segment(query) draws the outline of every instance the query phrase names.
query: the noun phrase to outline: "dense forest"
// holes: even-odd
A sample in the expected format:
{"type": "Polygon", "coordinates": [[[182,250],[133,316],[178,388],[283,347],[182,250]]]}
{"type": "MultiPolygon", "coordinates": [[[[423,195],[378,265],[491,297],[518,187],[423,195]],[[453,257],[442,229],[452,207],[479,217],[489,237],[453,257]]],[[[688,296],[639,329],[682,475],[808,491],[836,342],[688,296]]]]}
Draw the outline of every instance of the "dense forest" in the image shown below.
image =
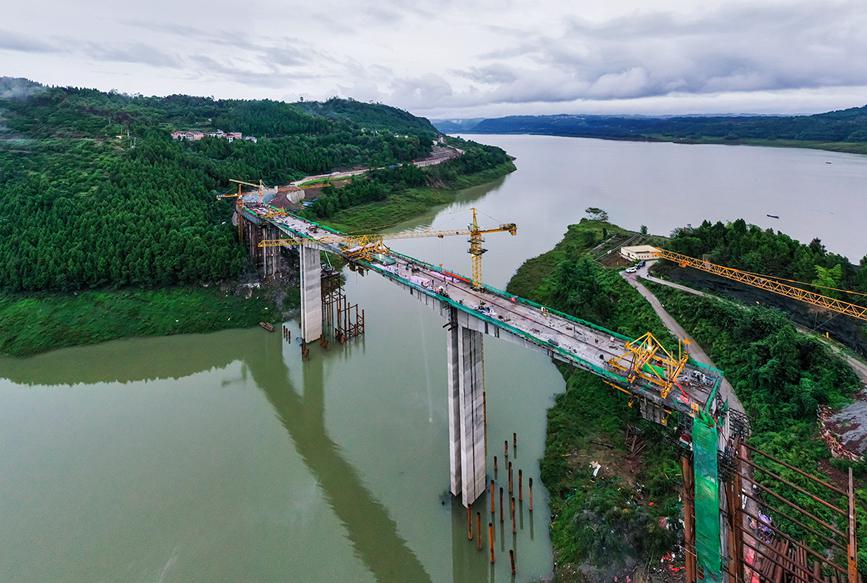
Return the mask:
{"type": "Polygon", "coordinates": [[[852,297],[836,292],[833,288],[867,292],[867,255],[860,259],[859,265],[854,265],[844,256],[827,252],[820,240],[815,239],[808,244],[803,244],[780,232],[747,224],[742,218],[727,224],[704,222],[697,227],[682,228],[675,231],[668,245],[670,249],[693,257],[706,258],[712,262],[747,271],[794,280],[823,287],[815,288],[821,293],[853,301],[852,297]]]}
{"type": "Polygon", "coordinates": [[[479,120],[435,121],[435,125],[443,132],[500,133],[519,133],[618,139],[653,139],[699,141],[709,138],[719,141],[777,140],[782,141],[867,143],[867,106],[813,115],[787,116],[698,116],[662,117],[583,115],[570,115],[512,116],[479,120]]]}
{"type": "MultiPolygon", "coordinates": [[[[106,287],[149,286],[213,281],[237,275],[245,260],[230,223],[232,202],[216,200],[215,194],[228,191],[228,179],[264,180],[268,184],[284,183],[312,174],[360,166],[394,166],[429,154],[437,131],[427,121],[391,107],[334,99],[322,104],[294,104],[265,100],[226,100],[178,95],[160,98],[67,87],[49,88],[21,80],[3,79],[0,85],[0,224],[5,232],[0,242],[0,287],[6,291],[71,290],[106,287]],[[222,130],[257,137],[257,143],[208,137],[196,142],[172,141],[171,130],[222,130]]],[[[420,181],[419,170],[402,168],[393,174],[407,174],[410,181],[420,181]]],[[[396,183],[384,181],[376,196],[396,183]]],[[[457,173],[465,162],[449,162],[457,173]]]]}

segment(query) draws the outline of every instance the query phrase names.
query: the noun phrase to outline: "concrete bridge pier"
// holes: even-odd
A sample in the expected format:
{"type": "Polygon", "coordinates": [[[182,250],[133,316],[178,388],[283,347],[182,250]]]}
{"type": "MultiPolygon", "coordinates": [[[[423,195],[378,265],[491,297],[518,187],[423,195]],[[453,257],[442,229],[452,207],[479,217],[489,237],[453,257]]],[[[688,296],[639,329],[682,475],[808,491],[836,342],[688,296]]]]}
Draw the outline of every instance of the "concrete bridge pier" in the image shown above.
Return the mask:
{"type": "MultiPolygon", "coordinates": [[[[259,249],[262,257],[262,274],[265,279],[275,277],[278,273],[279,269],[280,247],[267,247],[259,249]]],[[[267,239],[275,239],[279,238],[279,231],[270,224],[266,224],[261,229],[260,240],[267,239]]]]}
{"type": "Polygon", "coordinates": [[[485,430],[483,344],[482,333],[457,324],[457,311],[452,307],[448,337],[447,351],[448,371],[448,409],[449,431],[450,492],[456,496],[460,495],[464,506],[470,506],[486,489],[486,434],[485,430]]]}
{"type": "Polygon", "coordinates": [[[301,246],[299,250],[301,307],[301,335],[304,341],[309,343],[320,339],[322,335],[322,305],[320,253],[318,249],[301,246]]]}

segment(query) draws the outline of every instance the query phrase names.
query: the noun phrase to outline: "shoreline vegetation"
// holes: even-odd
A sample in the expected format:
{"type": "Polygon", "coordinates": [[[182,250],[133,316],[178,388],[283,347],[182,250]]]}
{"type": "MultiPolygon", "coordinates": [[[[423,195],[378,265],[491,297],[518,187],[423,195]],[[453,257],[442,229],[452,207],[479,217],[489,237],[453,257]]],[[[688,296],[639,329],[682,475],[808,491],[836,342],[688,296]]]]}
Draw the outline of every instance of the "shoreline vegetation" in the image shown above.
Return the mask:
{"type": "Polygon", "coordinates": [[[12,88],[0,101],[0,276],[0,354],[24,356],[57,348],[132,336],[173,334],[252,326],[261,321],[274,321],[298,304],[296,292],[245,285],[252,268],[231,224],[234,202],[216,197],[230,190],[229,178],[280,186],[308,176],[349,169],[377,168],[340,185],[323,187],[319,199],[301,212],[352,230],[378,230],[454,199],[454,190],[492,180],[515,169],[505,151],[451,137],[445,140],[465,154],[422,170],[410,163],[430,156],[440,134],[428,121],[392,107],[333,98],[325,102],[290,103],[267,100],[224,100],[183,95],[151,97],[71,87],[48,87],[23,79],[0,78],[0,86],[12,88]]]}
{"type": "MultiPolygon", "coordinates": [[[[551,497],[551,533],[557,581],[602,581],[630,574],[636,566],[660,564],[660,557],[674,549],[681,506],[677,498],[681,483],[678,451],[668,431],[640,419],[621,396],[589,374],[559,366],[567,385],[549,411],[541,478],[551,497]],[[632,439],[648,443],[637,455],[632,439]],[[590,463],[602,464],[598,476],[593,477],[590,463]],[[661,523],[675,528],[659,530],[661,523]]],[[[746,408],[753,427],[752,444],[811,473],[833,480],[848,463],[833,459],[819,434],[816,412],[819,406],[839,407],[851,401],[859,385],[852,371],[818,339],[798,332],[786,314],[774,309],[713,297],[698,297],[656,284],[644,282],[725,373],[746,408]]],[[[606,248],[599,242],[629,233],[611,224],[585,219],[570,228],[555,248],[522,264],[506,289],[635,337],[650,330],[664,343],[674,342],[645,300],[619,276],[618,269],[604,266],[606,248]]],[[[735,221],[727,225],[704,223],[698,228],[681,230],[663,244],[685,252],[702,253],[768,271],[799,270],[803,277],[821,278],[830,269],[841,272],[837,278],[851,285],[863,284],[865,270],[845,263],[843,258],[826,252],[817,242],[805,247],[788,237],[735,221]]],[[[822,505],[792,490],[786,496],[827,521],[835,520],[822,505]]],[[[855,463],[858,499],[867,500],[867,464],[855,463]]],[[[777,524],[794,536],[807,536],[796,527],[775,516],[777,524]]],[[[867,552],[859,551],[860,564],[867,564],[867,552]]],[[[867,513],[859,508],[859,520],[867,519],[867,513]]],[[[674,565],[682,564],[682,557],[674,554],[674,565]]],[[[867,549],[867,534],[858,546],[867,549]]]]}
{"type": "Polygon", "coordinates": [[[450,133],[487,134],[524,134],[634,141],[667,142],[690,144],[720,144],[777,147],[795,147],[867,155],[867,106],[810,115],[719,115],[673,116],[667,117],[587,115],[521,115],[475,120],[434,120],[435,126],[441,131],[450,133]]]}

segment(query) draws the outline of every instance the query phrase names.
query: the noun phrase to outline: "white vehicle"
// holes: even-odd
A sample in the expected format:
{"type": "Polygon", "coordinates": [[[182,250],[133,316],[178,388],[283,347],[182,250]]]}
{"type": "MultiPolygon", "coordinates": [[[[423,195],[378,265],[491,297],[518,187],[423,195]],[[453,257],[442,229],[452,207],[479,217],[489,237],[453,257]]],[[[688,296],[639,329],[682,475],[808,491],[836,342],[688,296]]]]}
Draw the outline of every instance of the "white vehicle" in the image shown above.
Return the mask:
{"type": "Polygon", "coordinates": [[[432,289],[432,283],[430,279],[425,278],[411,275],[409,278],[410,281],[415,284],[428,289],[432,289]]]}
{"type": "Polygon", "coordinates": [[[639,270],[638,269],[637,267],[630,267],[625,270],[627,274],[628,273],[635,273],[639,270]]]}

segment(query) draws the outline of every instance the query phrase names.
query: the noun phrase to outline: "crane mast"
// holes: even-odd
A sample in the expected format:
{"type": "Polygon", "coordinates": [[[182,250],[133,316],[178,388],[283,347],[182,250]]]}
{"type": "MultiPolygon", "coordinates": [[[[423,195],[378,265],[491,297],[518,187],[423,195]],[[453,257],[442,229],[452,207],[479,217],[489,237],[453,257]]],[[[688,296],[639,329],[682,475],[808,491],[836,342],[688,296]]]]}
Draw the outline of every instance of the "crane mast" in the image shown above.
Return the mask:
{"type": "Polygon", "coordinates": [[[236,203],[235,208],[238,231],[238,235],[239,241],[242,237],[242,233],[241,212],[244,205],[243,200],[243,186],[250,186],[258,189],[260,202],[264,201],[264,185],[261,179],[258,184],[234,179],[229,179],[229,181],[238,185],[237,193],[228,193],[215,196],[218,199],[236,198],[236,203]]]}
{"type": "Polygon", "coordinates": [[[482,256],[487,250],[483,247],[484,239],[477,221],[477,209],[472,207],[472,222],[469,226],[469,230],[470,236],[468,241],[470,246],[468,251],[471,256],[472,274],[472,287],[477,290],[481,288],[482,284],[482,256]]]}

